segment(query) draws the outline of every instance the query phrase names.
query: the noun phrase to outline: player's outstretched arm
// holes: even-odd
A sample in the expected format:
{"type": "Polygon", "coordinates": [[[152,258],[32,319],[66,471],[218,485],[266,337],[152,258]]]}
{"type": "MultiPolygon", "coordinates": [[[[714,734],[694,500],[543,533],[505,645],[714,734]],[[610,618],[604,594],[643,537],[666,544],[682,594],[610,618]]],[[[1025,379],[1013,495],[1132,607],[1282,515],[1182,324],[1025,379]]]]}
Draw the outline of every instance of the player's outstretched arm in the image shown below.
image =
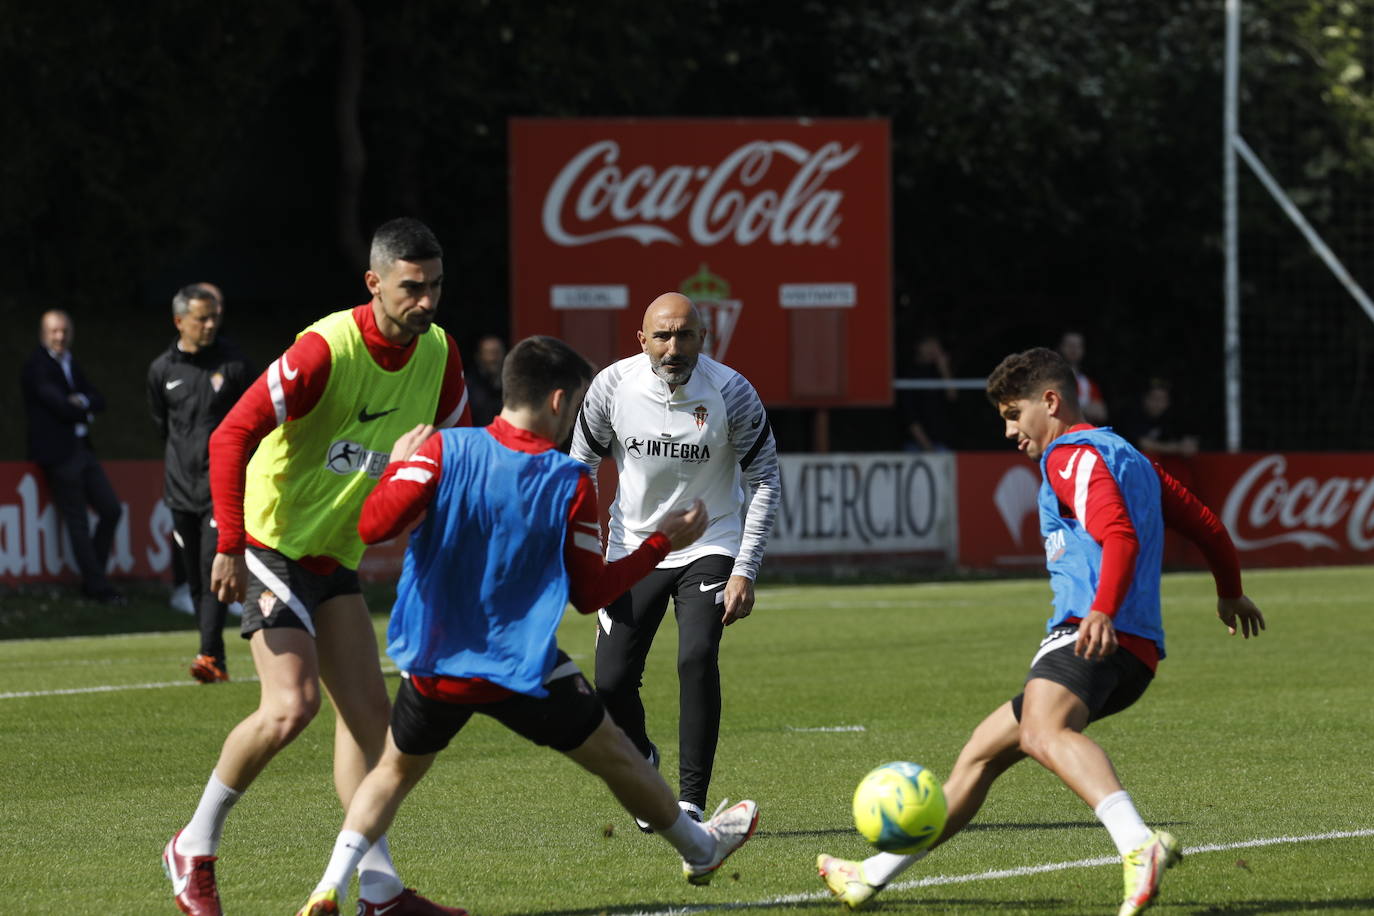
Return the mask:
{"type": "Polygon", "coordinates": [[[1262,612],[1245,594],[1235,598],[1218,598],[1218,617],[1227,627],[1230,635],[1236,635],[1238,628],[1246,640],[1252,636],[1258,636],[1259,632],[1265,628],[1265,622],[1262,612]]]}

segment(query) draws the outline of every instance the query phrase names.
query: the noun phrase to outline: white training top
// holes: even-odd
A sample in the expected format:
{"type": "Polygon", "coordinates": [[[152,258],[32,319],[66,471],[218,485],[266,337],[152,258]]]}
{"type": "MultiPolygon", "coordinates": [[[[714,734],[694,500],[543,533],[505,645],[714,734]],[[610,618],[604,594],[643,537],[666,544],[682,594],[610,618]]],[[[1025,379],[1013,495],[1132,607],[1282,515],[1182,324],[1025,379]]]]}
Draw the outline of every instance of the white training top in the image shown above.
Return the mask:
{"type": "Polygon", "coordinates": [[[603,456],[612,455],[619,471],[617,496],[611,506],[607,558],[611,562],[630,553],[655,530],[663,515],[700,497],[706,504],[710,524],[701,538],[683,550],[671,552],[658,568],[682,567],[705,555],[720,554],[735,558],[733,574],[756,578],[780,500],[780,481],[775,443],[764,407],[752,385],[736,371],[701,354],[689,380],[674,391],[652,371],[649,357],[642,353],[614,363],[596,375],[586,395],[573,436],[570,455],[596,471],[603,456]],[[753,496],[747,500],[743,483],[747,481],[753,496]]]}

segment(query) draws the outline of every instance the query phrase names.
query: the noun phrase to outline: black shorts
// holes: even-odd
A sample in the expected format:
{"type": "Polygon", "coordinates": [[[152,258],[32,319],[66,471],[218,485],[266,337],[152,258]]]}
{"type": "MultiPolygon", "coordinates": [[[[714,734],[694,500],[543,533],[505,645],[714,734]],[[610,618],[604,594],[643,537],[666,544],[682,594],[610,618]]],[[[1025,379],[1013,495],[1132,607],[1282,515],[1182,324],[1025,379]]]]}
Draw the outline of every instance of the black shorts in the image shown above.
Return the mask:
{"type": "Polygon", "coordinates": [[[457,703],[429,698],[419,693],[408,678],[403,678],[392,708],[391,729],[393,741],[403,753],[419,756],[435,753],[445,748],[476,712],[484,713],[535,744],[566,753],[581,746],[599,726],[604,716],[604,706],[576,665],[563,651],[559,650],[554,668],[545,684],[548,694],[542,699],[519,693],[492,703],[457,703]]]}
{"type": "Polygon", "coordinates": [[[319,605],[335,597],[361,593],[357,571],[340,566],[328,575],[313,574],[298,563],[275,551],[249,545],[245,555],[249,575],[243,607],[241,634],[245,640],[258,630],[286,627],[306,630],[311,636],[315,635],[314,615],[319,605]]]}
{"type": "MultiPolygon", "coordinates": [[[[1027,676],[1027,681],[1036,678],[1045,679],[1064,686],[1085,703],[1089,711],[1089,723],[1127,709],[1142,696],[1152,681],[1154,674],[1147,665],[1123,647],[1103,659],[1089,660],[1075,655],[1074,648],[1078,633],[1078,624],[1055,627],[1042,641],[1027,676]]],[[[1012,699],[1014,716],[1020,721],[1024,692],[1012,699]]]]}

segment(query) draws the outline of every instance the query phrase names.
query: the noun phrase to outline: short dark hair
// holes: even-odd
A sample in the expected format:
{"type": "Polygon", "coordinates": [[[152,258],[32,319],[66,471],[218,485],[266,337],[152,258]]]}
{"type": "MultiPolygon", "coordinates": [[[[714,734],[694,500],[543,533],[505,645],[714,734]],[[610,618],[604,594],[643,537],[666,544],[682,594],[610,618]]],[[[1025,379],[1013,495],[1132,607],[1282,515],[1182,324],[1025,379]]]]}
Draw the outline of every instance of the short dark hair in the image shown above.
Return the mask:
{"type": "Polygon", "coordinates": [[[1072,368],[1064,357],[1055,351],[1041,346],[1006,356],[987,378],[986,392],[989,400],[996,407],[1019,400],[1033,398],[1051,388],[1057,391],[1063,400],[1076,407],[1078,402],[1076,380],[1072,368]]]}
{"type": "Polygon", "coordinates": [[[369,267],[378,272],[386,271],[396,260],[417,261],[443,258],[442,248],[436,236],[426,225],[414,218],[403,217],[391,220],[378,227],[372,238],[369,256],[369,267]]]}
{"type": "Polygon", "coordinates": [[[502,370],[502,386],[503,406],[513,408],[525,406],[539,407],[554,390],[574,391],[592,379],[595,370],[588,361],[562,340],[548,336],[538,335],[523,339],[512,348],[505,358],[502,370]]]}

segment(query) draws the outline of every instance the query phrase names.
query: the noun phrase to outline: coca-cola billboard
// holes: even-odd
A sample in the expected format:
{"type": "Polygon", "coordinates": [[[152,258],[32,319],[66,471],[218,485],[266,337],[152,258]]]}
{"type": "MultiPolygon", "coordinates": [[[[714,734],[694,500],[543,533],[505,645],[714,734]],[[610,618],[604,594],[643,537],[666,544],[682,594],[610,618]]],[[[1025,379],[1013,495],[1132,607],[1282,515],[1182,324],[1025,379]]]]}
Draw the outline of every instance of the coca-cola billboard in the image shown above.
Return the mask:
{"type": "Polygon", "coordinates": [[[1211,455],[1194,464],[1194,484],[1224,521],[1245,563],[1255,556],[1264,557],[1264,565],[1288,565],[1367,563],[1374,561],[1374,455],[1351,453],[1211,455]]]}
{"type": "MultiPolygon", "coordinates": [[[[1165,466],[1219,516],[1231,535],[1244,568],[1374,563],[1374,454],[1350,453],[1231,454],[1205,454],[1171,461],[1165,466]]],[[[960,454],[957,463],[959,558],[961,565],[983,568],[1042,565],[1035,496],[1040,478],[1038,467],[1017,453],[960,454]]],[[[1166,531],[1165,563],[1169,565],[1202,566],[1202,556],[1180,535],[1166,531]]]]}
{"type": "Polygon", "coordinates": [[[648,302],[661,292],[680,291],[695,299],[708,323],[707,353],[745,373],[767,403],[778,405],[887,404],[892,398],[889,125],[883,120],[514,120],[510,124],[513,337],[542,333],[563,337],[600,365],[639,351],[635,335],[648,302]]]}

